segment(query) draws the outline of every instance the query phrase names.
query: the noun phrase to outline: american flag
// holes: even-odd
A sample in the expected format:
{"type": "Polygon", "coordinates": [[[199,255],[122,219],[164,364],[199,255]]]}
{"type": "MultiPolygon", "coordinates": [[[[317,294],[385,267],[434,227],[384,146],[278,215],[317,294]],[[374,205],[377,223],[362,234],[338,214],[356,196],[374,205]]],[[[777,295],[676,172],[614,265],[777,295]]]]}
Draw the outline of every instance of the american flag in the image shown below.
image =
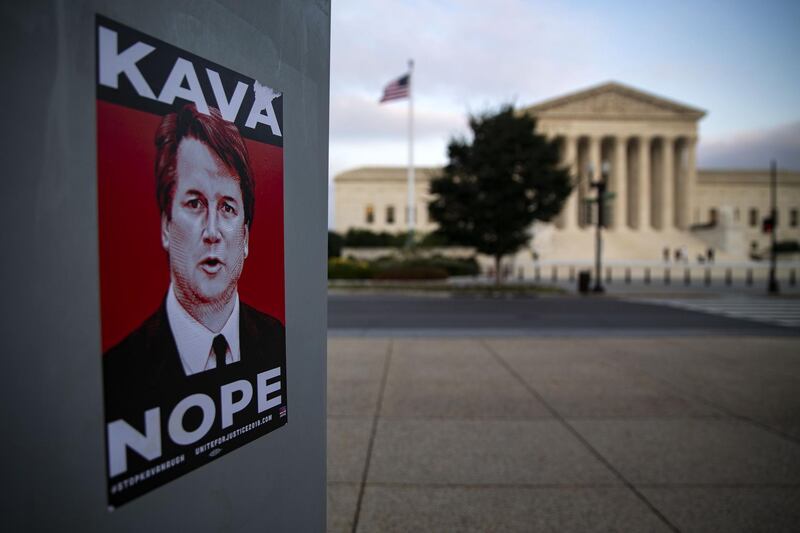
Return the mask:
{"type": "Polygon", "coordinates": [[[383,95],[379,103],[405,98],[409,96],[410,86],[410,75],[406,74],[389,83],[384,89],[383,95]]]}

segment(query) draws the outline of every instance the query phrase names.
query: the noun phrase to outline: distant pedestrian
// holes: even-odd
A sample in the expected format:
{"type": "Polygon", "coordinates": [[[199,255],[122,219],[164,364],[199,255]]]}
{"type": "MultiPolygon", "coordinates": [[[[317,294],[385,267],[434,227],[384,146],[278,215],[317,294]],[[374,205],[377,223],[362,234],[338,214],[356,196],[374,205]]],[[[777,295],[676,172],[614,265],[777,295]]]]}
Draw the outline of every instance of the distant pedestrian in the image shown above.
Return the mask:
{"type": "Polygon", "coordinates": [[[709,247],[706,252],[706,257],[709,263],[713,263],[715,258],[715,252],[713,248],[709,247]]]}

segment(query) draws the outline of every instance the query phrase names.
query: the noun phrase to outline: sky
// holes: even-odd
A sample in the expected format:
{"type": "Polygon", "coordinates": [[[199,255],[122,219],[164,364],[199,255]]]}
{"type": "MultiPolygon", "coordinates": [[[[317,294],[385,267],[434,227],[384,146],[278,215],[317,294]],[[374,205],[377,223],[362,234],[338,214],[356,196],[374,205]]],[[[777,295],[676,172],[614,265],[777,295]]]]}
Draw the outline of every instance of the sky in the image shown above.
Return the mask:
{"type": "Polygon", "coordinates": [[[415,162],[419,167],[445,164],[448,139],[467,134],[467,115],[497,108],[505,102],[525,106],[612,80],[708,111],[699,124],[698,167],[765,168],[774,157],[781,168],[800,168],[800,1],[651,1],[393,0],[333,0],[332,7],[330,134],[330,179],[341,171],[368,165],[408,165],[407,101],[378,104],[384,86],[407,71],[407,60],[414,58],[415,162]]]}

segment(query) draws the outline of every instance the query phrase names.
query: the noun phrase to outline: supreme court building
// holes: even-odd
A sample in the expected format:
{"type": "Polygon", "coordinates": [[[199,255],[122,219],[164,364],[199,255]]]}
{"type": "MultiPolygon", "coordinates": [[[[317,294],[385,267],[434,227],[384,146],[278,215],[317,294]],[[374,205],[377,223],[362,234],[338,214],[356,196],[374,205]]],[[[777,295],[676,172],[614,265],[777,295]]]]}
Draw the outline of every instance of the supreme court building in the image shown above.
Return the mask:
{"type": "MultiPolygon", "coordinates": [[[[563,163],[569,169],[576,186],[559,216],[550,224],[534,224],[530,248],[518,254],[523,261],[526,255],[551,260],[580,260],[592,258],[594,208],[589,200],[595,195],[589,184],[604,163],[609,166],[609,189],[613,194],[606,207],[607,224],[605,254],[611,260],[654,260],[660,258],[665,248],[682,250],[691,258],[713,248],[718,259],[739,260],[768,245],[768,236],[761,234],[761,220],[769,214],[769,162],[765,160],[763,168],[750,170],[696,169],[698,126],[706,111],[613,82],[538,103],[522,110],[537,118],[537,131],[559,142],[563,163]]],[[[344,172],[334,177],[334,229],[342,233],[353,227],[378,231],[403,231],[406,226],[406,169],[401,167],[367,167],[344,172]]],[[[798,213],[800,206],[800,172],[779,171],[778,236],[779,240],[800,240],[798,213]]],[[[429,181],[440,169],[419,167],[416,172],[416,228],[425,232],[436,228],[427,213],[429,181]]]]}

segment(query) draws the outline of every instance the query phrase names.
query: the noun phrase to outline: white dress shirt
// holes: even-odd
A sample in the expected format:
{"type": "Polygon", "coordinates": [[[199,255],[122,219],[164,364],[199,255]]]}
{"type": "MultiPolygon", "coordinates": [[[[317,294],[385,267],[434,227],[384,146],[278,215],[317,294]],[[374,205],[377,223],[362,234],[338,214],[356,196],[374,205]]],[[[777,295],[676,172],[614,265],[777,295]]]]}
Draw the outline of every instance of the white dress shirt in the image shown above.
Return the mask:
{"type": "Polygon", "coordinates": [[[226,365],[240,361],[239,327],[239,302],[238,291],[234,297],[234,306],[231,314],[222,329],[218,332],[213,332],[197,321],[186,311],[176,298],[172,283],[167,294],[166,308],[168,320],[180,357],[186,375],[191,375],[216,368],[216,358],[212,348],[213,339],[219,334],[223,334],[228,344],[228,349],[226,353],[226,365]]]}

